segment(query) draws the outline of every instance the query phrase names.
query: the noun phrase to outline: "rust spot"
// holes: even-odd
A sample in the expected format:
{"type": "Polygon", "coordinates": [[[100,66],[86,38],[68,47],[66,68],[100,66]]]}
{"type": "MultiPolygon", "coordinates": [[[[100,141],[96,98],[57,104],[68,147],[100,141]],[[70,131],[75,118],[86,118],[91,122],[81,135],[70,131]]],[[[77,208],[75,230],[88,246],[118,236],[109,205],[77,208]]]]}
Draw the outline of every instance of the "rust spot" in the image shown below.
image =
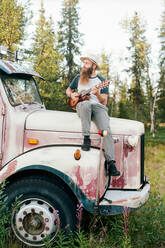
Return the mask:
{"type": "Polygon", "coordinates": [[[4,61],[4,63],[12,72],[16,72],[15,68],[8,62],[6,61],[4,61]]]}
{"type": "Polygon", "coordinates": [[[121,204],[129,201],[129,199],[123,199],[121,200],[117,200],[112,202],[112,204],[121,204]]]}
{"type": "Polygon", "coordinates": [[[117,187],[122,189],[122,187],[123,189],[126,184],[126,182],[124,176],[124,171],[121,176],[118,178],[116,178],[112,177],[112,187],[115,188],[117,187]]]}
{"type": "Polygon", "coordinates": [[[92,179],[92,180],[87,186],[86,184],[86,188],[83,190],[85,194],[89,196],[91,198],[96,198],[96,191],[97,179],[92,179]]]}
{"type": "Polygon", "coordinates": [[[136,200],[140,198],[140,196],[136,196],[138,197],[133,197],[132,200],[136,200]]]}
{"type": "Polygon", "coordinates": [[[124,152],[124,156],[127,157],[128,157],[128,147],[125,143],[123,147],[124,152]]]}
{"type": "Polygon", "coordinates": [[[77,166],[77,171],[76,169],[75,175],[77,179],[77,183],[80,188],[83,184],[83,180],[80,173],[80,166],[77,166]]]}
{"type": "Polygon", "coordinates": [[[17,165],[17,161],[15,161],[17,160],[13,161],[8,165],[6,170],[4,170],[6,171],[1,174],[3,175],[0,175],[0,183],[5,179],[9,177],[11,175],[15,173],[17,165]]]}
{"type": "Polygon", "coordinates": [[[129,146],[126,144],[124,144],[123,147],[125,157],[128,157],[128,153],[134,151],[134,148],[129,146]]]}
{"type": "Polygon", "coordinates": [[[112,204],[121,204],[127,202],[131,200],[136,200],[140,198],[138,195],[137,197],[133,197],[128,199],[124,199],[113,201],[112,204]]]}
{"type": "MultiPolygon", "coordinates": [[[[80,188],[84,193],[84,194],[90,198],[96,198],[96,192],[97,178],[94,178],[92,171],[93,173],[93,171],[88,170],[88,173],[91,174],[91,179],[89,183],[87,185],[86,183],[86,179],[81,175],[87,174],[84,172],[85,173],[81,172],[80,171],[80,165],[79,165],[75,167],[74,166],[74,170],[73,174],[74,174],[76,178],[76,182],[75,182],[80,188]]],[[[82,169],[84,167],[81,167],[81,171],[82,169]]]]}

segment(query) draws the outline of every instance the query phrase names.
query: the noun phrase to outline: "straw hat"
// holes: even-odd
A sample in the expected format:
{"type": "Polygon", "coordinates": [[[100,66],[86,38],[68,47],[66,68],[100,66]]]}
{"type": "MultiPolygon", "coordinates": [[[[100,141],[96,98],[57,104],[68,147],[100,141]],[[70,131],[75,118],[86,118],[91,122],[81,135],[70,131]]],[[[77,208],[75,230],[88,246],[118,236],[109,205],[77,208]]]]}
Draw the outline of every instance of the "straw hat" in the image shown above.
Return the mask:
{"type": "Polygon", "coordinates": [[[90,56],[80,57],[80,59],[83,63],[85,59],[86,61],[86,59],[89,60],[96,65],[96,70],[100,70],[100,68],[98,64],[96,56],[92,55],[88,55],[90,56]]]}

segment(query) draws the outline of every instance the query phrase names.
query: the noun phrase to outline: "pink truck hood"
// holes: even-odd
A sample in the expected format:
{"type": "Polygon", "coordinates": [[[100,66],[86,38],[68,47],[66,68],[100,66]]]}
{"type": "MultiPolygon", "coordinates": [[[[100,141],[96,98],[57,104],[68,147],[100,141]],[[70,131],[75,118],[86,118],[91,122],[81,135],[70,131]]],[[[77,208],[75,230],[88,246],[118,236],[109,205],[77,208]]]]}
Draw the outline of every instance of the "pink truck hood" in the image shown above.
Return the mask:
{"type": "MultiPolygon", "coordinates": [[[[80,119],[77,115],[76,113],[67,112],[59,111],[43,110],[39,110],[29,114],[26,120],[25,128],[28,130],[38,130],[64,132],[81,132],[81,124],[80,119]]],[[[143,123],[136,121],[117,118],[110,118],[110,125],[112,133],[112,134],[117,135],[119,134],[124,135],[139,135],[144,134],[144,127],[143,123]]],[[[92,133],[96,133],[97,129],[94,123],[92,121],[91,130],[92,133]]]]}

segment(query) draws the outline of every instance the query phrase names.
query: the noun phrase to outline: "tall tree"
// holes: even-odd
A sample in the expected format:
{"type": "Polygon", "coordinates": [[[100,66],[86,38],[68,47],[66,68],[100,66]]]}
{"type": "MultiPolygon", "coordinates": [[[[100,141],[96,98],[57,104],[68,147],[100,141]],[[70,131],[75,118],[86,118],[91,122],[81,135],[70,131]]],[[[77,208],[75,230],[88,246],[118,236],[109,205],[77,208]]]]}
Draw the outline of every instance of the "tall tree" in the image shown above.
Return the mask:
{"type": "Polygon", "coordinates": [[[111,76],[111,85],[113,86],[113,90],[110,93],[110,98],[108,104],[108,110],[109,108],[108,112],[110,116],[112,116],[117,117],[118,115],[118,105],[117,107],[118,100],[120,79],[118,74],[114,75],[116,76],[111,76]]]}
{"type": "Polygon", "coordinates": [[[56,43],[54,27],[52,19],[50,18],[46,20],[44,7],[43,6],[43,0],[41,4],[40,14],[39,19],[36,24],[36,29],[34,37],[33,50],[32,52],[33,56],[34,69],[46,80],[37,80],[41,95],[47,108],[52,109],[56,109],[60,108],[64,104],[62,83],[60,79],[60,64],[61,58],[56,48],[56,43]]]}
{"type": "Polygon", "coordinates": [[[132,118],[132,105],[130,101],[129,102],[128,89],[128,84],[126,79],[125,81],[121,81],[120,85],[119,86],[119,104],[118,102],[119,113],[118,117],[121,118],[133,119],[132,118]]]}
{"type": "Polygon", "coordinates": [[[82,35],[79,31],[78,28],[79,24],[78,5],[78,0],[63,0],[63,5],[61,13],[62,17],[61,21],[59,21],[58,26],[59,24],[58,41],[58,46],[60,50],[64,57],[64,63],[67,65],[63,67],[67,70],[64,73],[64,77],[67,77],[68,81],[71,81],[73,78],[78,66],[77,65],[75,61],[75,59],[76,55],[80,55],[80,46],[82,46],[82,35]]]}
{"type": "MultiPolygon", "coordinates": [[[[99,63],[100,71],[99,69],[99,74],[105,78],[105,79],[110,80],[110,85],[113,85],[113,88],[109,93],[108,102],[107,107],[108,105],[108,112],[110,116],[117,116],[117,96],[118,92],[119,76],[117,75],[113,76],[111,73],[110,68],[111,66],[110,55],[108,54],[104,51],[103,50],[99,56],[98,54],[99,60],[98,58],[99,63]]],[[[108,88],[111,89],[112,89],[111,87],[108,88]]]]}
{"type": "Polygon", "coordinates": [[[160,57],[159,64],[160,71],[159,86],[159,99],[158,104],[160,112],[160,117],[163,122],[165,121],[165,0],[164,2],[163,9],[161,19],[161,23],[159,36],[161,44],[160,54],[159,59],[160,57]]]}
{"type": "Polygon", "coordinates": [[[133,98],[133,102],[135,110],[135,119],[139,119],[140,118],[139,113],[143,112],[144,97],[143,86],[144,86],[146,58],[149,52],[150,45],[147,43],[145,35],[145,26],[142,22],[137,12],[136,11],[133,17],[133,18],[125,20],[123,24],[123,26],[128,32],[130,36],[130,45],[128,48],[131,57],[127,58],[131,64],[127,71],[130,73],[134,82],[134,86],[130,90],[130,94],[132,94],[133,98]]]}
{"type": "Polygon", "coordinates": [[[110,78],[110,55],[106,54],[105,51],[103,51],[100,56],[101,60],[99,66],[100,64],[100,69],[99,74],[100,74],[105,78],[109,80],[110,78]]]}
{"type": "Polygon", "coordinates": [[[12,51],[16,50],[18,44],[19,45],[23,41],[25,32],[25,27],[27,22],[30,17],[31,16],[26,15],[26,11],[27,3],[23,6],[19,4],[17,0],[0,0],[0,43],[7,47],[8,49],[12,51]]]}

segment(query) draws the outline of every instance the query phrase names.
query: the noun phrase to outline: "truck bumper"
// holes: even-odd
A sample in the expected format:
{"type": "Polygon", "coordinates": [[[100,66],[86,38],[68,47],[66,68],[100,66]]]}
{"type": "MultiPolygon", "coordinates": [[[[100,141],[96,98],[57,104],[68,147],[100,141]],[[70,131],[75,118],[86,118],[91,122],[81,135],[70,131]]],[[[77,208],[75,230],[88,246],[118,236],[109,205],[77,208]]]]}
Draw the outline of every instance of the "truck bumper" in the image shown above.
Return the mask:
{"type": "Polygon", "coordinates": [[[151,184],[147,183],[143,186],[143,188],[139,190],[130,190],[132,191],[126,190],[115,190],[109,189],[104,196],[103,200],[99,203],[99,211],[101,215],[111,215],[123,213],[126,209],[131,210],[135,210],[142,206],[148,200],[149,196],[150,189],[150,185],[151,184]]]}

